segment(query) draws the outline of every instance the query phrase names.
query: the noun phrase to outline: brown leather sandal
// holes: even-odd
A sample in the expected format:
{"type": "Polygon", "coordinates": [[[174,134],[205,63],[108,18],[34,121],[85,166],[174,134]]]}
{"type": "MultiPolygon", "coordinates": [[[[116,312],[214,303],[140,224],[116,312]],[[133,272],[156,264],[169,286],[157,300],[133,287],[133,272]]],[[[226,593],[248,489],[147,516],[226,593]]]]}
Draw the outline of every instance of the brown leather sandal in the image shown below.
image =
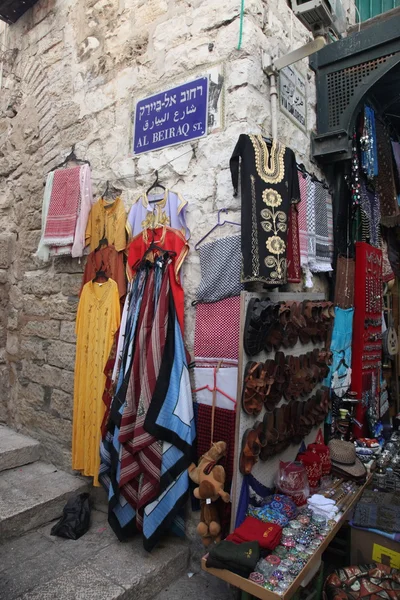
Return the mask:
{"type": "Polygon", "coordinates": [[[263,420],[266,433],[267,441],[266,446],[262,448],[259,456],[260,460],[265,461],[269,458],[274,454],[274,448],[278,442],[279,434],[276,428],[275,423],[275,417],[276,411],[272,412],[266,412],[263,420]]]}
{"type": "Polygon", "coordinates": [[[292,426],[290,422],[290,417],[291,405],[287,404],[282,406],[277,409],[276,420],[276,425],[279,433],[278,442],[274,448],[274,454],[278,454],[285,450],[289,446],[292,433],[292,426]]]}
{"type": "Polygon", "coordinates": [[[305,329],[311,340],[314,344],[317,342],[318,336],[318,310],[316,306],[313,302],[305,300],[302,304],[302,313],[307,325],[305,329]]]}
{"type": "Polygon", "coordinates": [[[275,323],[271,328],[267,336],[265,344],[265,349],[268,353],[273,349],[278,350],[283,343],[284,335],[284,331],[287,324],[289,320],[289,310],[285,303],[278,303],[276,306],[275,323]]]}
{"type": "Polygon", "coordinates": [[[298,340],[298,328],[296,324],[296,302],[288,302],[284,305],[288,311],[288,315],[286,315],[287,322],[284,326],[282,344],[284,348],[293,348],[296,344],[298,340]]]}
{"type": "Polygon", "coordinates": [[[249,475],[251,472],[254,465],[258,460],[261,449],[258,437],[257,431],[253,429],[249,429],[245,431],[242,440],[242,444],[241,455],[239,463],[239,468],[240,472],[244,475],[249,475]]]}
{"type": "Polygon", "coordinates": [[[264,398],[263,395],[264,385],[264,381],[261,377],[261,369],[262,363],[249,361],[246,366],[243,385],[242,398],[241,400],[243,409],[246,414],[256,416],[260,414],[262,410],[264,398]]]}

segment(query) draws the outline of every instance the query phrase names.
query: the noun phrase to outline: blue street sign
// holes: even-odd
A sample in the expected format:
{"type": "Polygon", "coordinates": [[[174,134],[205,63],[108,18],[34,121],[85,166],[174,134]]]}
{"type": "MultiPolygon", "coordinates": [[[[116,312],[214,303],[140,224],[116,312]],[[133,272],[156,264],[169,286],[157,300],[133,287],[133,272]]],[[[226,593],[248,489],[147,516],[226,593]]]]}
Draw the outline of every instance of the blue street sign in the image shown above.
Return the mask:
{"type": "Polygon", "coordinates": [[[143,99],[137,102],[135,112],[133,150],[134,154],[139,154],[150,151],[203,137],[207,134],[208,102],[208,77],[203,77],[143,99]]]}

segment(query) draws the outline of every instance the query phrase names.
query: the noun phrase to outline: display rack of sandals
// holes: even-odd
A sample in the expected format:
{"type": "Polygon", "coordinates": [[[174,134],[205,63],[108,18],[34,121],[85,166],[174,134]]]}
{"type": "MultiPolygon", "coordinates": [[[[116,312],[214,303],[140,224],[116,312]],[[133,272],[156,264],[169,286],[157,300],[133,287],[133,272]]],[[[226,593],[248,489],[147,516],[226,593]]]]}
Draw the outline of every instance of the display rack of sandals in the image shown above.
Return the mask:
{"type": "Polygon", "coordinates": [[[322,294],[284,293],[270,293],[267,298],[251,292],[243,292],[241,299],[241,348],[239,356],[239,379],[242,383],[241,402],[236,425],[237,454],[235,487],[232,494],[233,514],[236,514],[243,485],[246,485],[246,476],[250,474],[267,489],[273,487],[280,461],[292,461],[296,459],[302,442],[306,445],[315,441],[318,429],[323,423],[329,409],[329,390],[322,384],[328,374],[332,356],[329,349],[334,315],[332,303],[325,301],[322,294]]]}

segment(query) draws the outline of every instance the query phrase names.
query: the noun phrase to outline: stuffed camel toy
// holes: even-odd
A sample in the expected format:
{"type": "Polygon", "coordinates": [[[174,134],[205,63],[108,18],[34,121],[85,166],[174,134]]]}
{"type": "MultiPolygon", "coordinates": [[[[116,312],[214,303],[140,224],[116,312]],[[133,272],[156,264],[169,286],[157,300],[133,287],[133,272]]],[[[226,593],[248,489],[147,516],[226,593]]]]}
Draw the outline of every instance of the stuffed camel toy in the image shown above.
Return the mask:
{"type": "Polygon", "coordinates": [[[189,475],[192,481],[198,485],[194,492],[194,496],[201,501],[201,513],[199,525],[197,527],[197,532],[202,538],[203,543],[206,547],[213,542],[217,542],[221,539],[220,535],[221,529],[217,507],[212,503],[220,498],[227,503],[230,501],[230,494],[224,491],[225,475],[225,469],[216,463],[226,454],[226,443],[222,441],[219,442],[213,443],[209,451],[201,457],[197,467],[193,462],[188,469],[189,475]]]}

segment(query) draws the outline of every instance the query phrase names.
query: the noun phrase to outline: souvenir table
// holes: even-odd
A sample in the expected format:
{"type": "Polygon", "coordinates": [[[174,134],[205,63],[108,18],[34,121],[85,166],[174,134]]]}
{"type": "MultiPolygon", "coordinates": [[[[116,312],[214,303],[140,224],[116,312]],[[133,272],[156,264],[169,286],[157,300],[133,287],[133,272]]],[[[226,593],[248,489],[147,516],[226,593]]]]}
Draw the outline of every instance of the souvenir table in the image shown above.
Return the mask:
{"type": "Polygon", "coordinates": [[[273,591],[268,590],[248,579],[241,577],[230,571],[221,569],[208,569],[206,566],[206,556],[202,558],[202,569],[207,572],[223,580],[260,600],[290,600],[301,585],[306,576],[319,564],[322,554],[341,528],[348,518],[352,509],[356,504],[360,498],[364,490],[369,484],[371,480],[371,476],[369,476],[365,484],[360,486],[335,526],[331,530],[327,536],[317,549],[299,574],[294,580],[286,591],[279,594],[273,591]]]}

